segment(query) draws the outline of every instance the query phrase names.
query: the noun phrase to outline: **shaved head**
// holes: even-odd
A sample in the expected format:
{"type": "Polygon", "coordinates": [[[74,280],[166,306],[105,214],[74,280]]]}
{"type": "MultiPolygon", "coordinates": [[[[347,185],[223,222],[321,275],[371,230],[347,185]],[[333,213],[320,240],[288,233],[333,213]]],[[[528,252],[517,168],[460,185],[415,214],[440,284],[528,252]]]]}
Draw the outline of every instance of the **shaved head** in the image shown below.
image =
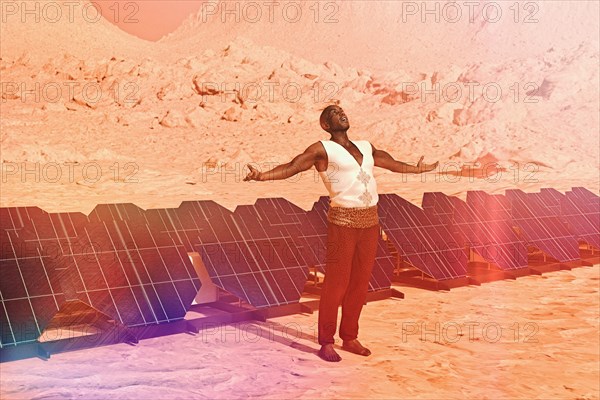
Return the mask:
{"type": "Polygon", "coordinates": [[[329,105],[323,110],[320,116],[320,123],[321,127],[325,130],[327,130],[325,126],[328,122],[329,117],[329,113],[330,111],[339,106],[333,105],[329,105]]]}

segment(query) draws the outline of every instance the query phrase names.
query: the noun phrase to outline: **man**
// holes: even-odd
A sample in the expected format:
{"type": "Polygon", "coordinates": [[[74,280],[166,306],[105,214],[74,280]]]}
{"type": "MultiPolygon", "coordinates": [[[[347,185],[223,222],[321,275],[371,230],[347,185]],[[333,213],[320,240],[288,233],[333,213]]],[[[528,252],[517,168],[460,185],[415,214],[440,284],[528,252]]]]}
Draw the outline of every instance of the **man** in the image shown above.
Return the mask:
{"type": "Polygon", "coordinates": [[[434,170],[439,163],[425,164],[421,156],[416,166],[397,161],[385,151],[377,149],[367,141],[351,141],[346,134],[351,125],[342,108],[336,105],[330,105],[324,109],[320,117],[320,126],[331,135],[331,139],[314,143],[288,163],[280,165],[269,171],[260,172],[248,164],[250,171],[244,180],[264,181],[285,179],[314,166],[321,176],[330,195],[330,205],[328,213],[328,233],[325,278],[323,284],[319,308],[318,325],[319,356],[324,360],[333,362],[342,360],[333,347],[339,304],[343,305],[340,327],[340,337],[343,341],[342,349],[367,357],[372,353],[357,340],[359,315],[365,302],[380,233],[377,209],[378,193],[372,171],[374,165],[399,173],[421,173],[434,170]]]}

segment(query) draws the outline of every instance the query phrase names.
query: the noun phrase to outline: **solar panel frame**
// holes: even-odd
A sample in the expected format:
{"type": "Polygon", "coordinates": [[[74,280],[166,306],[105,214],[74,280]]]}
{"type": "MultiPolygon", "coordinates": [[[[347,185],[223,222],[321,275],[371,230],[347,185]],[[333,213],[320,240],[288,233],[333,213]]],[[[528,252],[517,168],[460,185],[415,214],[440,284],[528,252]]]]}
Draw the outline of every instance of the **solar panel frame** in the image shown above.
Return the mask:
{"type": "Polygon", "coordinates": [[[303,210],[282,198],[257,199],[256,204],[238,206],[234,212],[222,212],[218,218],[206,220],[208,234],[199,238],[194,248],[199,252],[210,277],[215,284],[257,308],[277,306],[299,302],[302,290],[308,276],[308,267],[299,249],[305,244],[300,235],[301,224],[299,218],[304,214],[303,210]],[[219,223],[218,229],[212,224],[219,223]]]}
{"type": "Polygon", "coordinates": [[[395,194],[384,194],[379,196],[380,211],[383,229],[396,248],[402,258],[428,275],[438,280],[442,280],[462,278],[467,276],[467,255],[463,246],[457,241],[449,227],[433,215],[395,194]],[[448,238],[454,238],[450,242],[448,238]]]}
{"type": "Polygon", "coordinates": [[[585,188],[575,187],[571,191],[567,191],[560,199],[561,214],[568,225],[570,231],[574,234],[577,239],[595,247],[596,249],[600,249],[600,197],[585,188]]]}
{"type": "Polygon", "coordinates": [[[449,196],[439,192],[426,192],[423,196],[424,210],[433,214],[450,227],[457,236],[458,240],[489,262],[495,264],[500,268],[506,270],[514,270],[528,267],[527,250],[526,243],[518,237],[512,228],[511,223],[508,219],[498,219],[492,220],[489,214],[485,221],[479,218],[482,214],[475,211],[469,204],[454,196],[449,196]],[[482,242],[482,238],[488,239],[482,242]]]}
{"type": "Polygon", "coordinates": [[[540,193],[526,193],[518,189],[506,190],[506,199],[511,202],[513,214],[513,223],[519,227],[528,244],[538,248],[551,257],[560,262],[567,262],[580,260],[579,245],[574,235],[570,232],[560,216],[557,215],[557,211],[551,207],[545,206],[540,193]]]}

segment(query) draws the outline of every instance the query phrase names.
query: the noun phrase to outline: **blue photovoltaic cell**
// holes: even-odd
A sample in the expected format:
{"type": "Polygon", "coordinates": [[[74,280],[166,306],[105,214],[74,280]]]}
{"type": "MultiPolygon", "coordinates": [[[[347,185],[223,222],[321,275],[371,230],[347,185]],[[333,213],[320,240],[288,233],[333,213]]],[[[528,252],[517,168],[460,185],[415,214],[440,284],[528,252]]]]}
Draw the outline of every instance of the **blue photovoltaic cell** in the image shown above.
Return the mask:
{"type": "MultiPolygon", "coordinates": [[[[577,240],[557,213],[558,209],[553,204],[549,207],[544,204],[544,195],[537,193],[525,193],[517,189],[506,190],[506,198],[511,204],[513,223],[519,227],[528,244],[535,246],[551,257],[560,262],[567,262],[581,259],[577,240]]],[[[547,202],[550,197],[546,195],[547,202]]]]}
{"type": "Polygon", "coordinates": [[[379,213],[383,229],[398,251],[401,257],[415,267],[432,277],[439,280],[458,278],[466,276],[467,255],[459,237],[455,234],[441,221],[434,215],[426,212],[420,208],[394,194],[379,195],[379,213]]]}
{"type": "Polygon", "coordinates": [[[495,264],[502,269],[517,269],[527,267],[527,246],[516,234],[512,228],[510,220],[504,219],[492,219],[489,215],[487,220],[480,220],[481,213],[477,213],[469,204],[454,196],[448,196],[439,192],[425,193],[423,197],[423,206],[426,212],[432,213],[450,229],[455,234],[458,241],[468,246],[487,261],[495,264]]]}

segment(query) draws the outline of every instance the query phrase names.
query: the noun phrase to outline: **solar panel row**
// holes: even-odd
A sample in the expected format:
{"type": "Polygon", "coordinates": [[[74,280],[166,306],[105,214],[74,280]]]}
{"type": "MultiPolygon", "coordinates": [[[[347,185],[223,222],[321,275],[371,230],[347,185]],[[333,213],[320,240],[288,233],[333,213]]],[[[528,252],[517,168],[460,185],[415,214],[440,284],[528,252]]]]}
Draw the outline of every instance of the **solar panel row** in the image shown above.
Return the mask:
{"type": "MultiPolygon", "coordinates": [[[[1,347],[36,340],[50,320],[66,302],[75,300],[84,302],[127,326],[156,324],[182,319],[201,285],[187,254],[195,250],[200,253],[211,279],[220,287],[258,308],[292,303],[299,301],[311,264],[324,271],[327,224],[328,197],[321,197],[308,213],[283,198],[259,199],[254,205],[240,206],[232,212],[212,201],[187,201],[177,208],[143,210],[132,204],[99,204],[88,216],[78,213],[48,213],[36,207],[0,208],[1,272],[0,289],[1,347]]],[[[467,202],[441,193],[428,193],[423,197],[423,210],[396,195],[380,195],[379,206],[381,225],[402,258],[438,280],[466,277],[468,255],[464,244],[504,269],[516,269],[527,265],[526,244],[532,243],[559,261],[578,259],[578,240],[600,246],[600,198],[582,187],[563,194],[544,188],[540,193],[526,194],[520,191],[508,191],[505,196],[476,191],[467,192],[467,202]],[[513,225],[520,227],[523,239],[514,234],[513,225]]],[[[381,239],[369,290],[389,288],[395,260],[381,239]]]]}

